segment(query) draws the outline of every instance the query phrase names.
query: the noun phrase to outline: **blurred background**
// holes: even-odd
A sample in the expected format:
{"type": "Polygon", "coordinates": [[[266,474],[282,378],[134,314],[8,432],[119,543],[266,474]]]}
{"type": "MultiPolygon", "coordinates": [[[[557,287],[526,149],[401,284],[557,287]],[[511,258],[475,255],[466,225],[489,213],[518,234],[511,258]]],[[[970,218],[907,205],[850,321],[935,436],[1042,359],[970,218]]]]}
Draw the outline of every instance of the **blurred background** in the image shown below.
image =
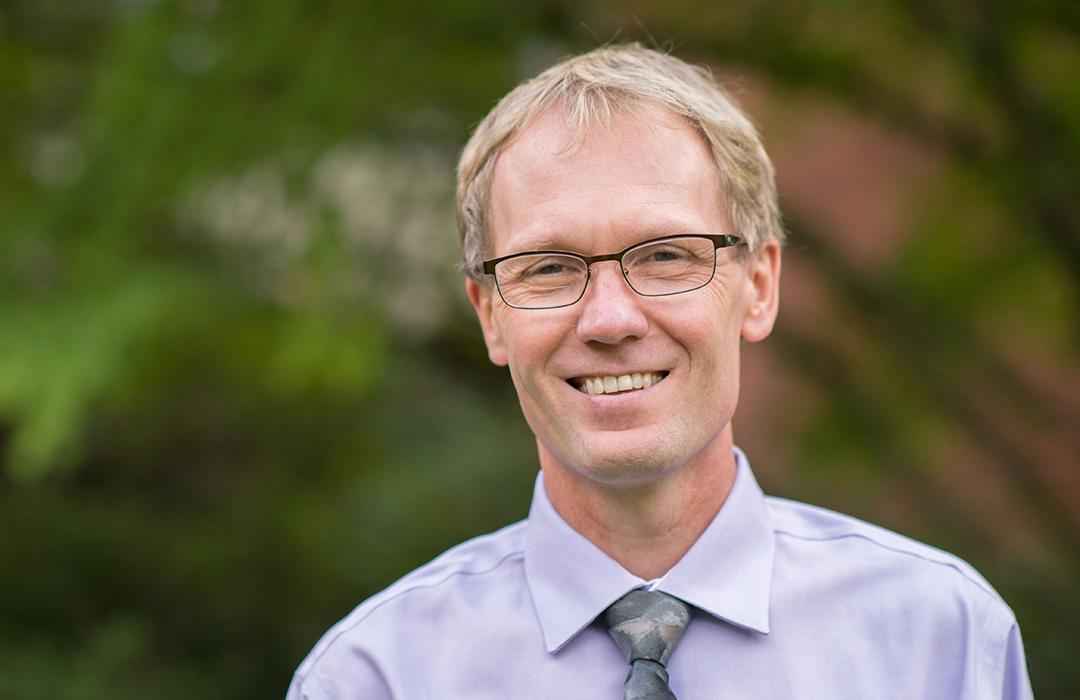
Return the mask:
{"type": "Polygon", "coordinates": [[[612,41],[638,40],[710,66],[757,121],[776,163],[791,244],[785,256],[781,319],[772,339],[745,349],[745,384],[735,432],[768,492],[848,512],[957,553],[980,569],[1016,610],[1038,698],[1080,698],[1080,367],[1080,188],[1080,4],[1069,2],[854,0],[729,2],[691,0],[570,2],[279,0],[0,0],[0,698],[270,698],[283,696],[292,671],[323,631],[363,599],[462,539],[525,517],[536,468],[535,450],[506,372],[489,365],[457,275],[452,168],[469,131],[504,92],[561,57],[612,41]]]}

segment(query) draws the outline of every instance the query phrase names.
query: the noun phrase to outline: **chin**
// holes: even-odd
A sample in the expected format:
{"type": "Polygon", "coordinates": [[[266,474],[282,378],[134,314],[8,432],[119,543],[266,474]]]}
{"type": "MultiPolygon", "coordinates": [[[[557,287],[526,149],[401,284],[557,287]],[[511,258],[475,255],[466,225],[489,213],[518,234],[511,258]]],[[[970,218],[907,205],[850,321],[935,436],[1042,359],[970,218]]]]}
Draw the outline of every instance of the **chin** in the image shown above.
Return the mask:
{"type": "Polygon", "coordinates": [[[613,445],[606,446],[593,443],[593,449],[573,450],[574,454],[558,461],[582,477],[610,487],[622,487],[637,486],[663,478],[688,461],[689,456],[669,445],[659,444],[655,441],[636,447],[627,444],[628,441],[616,435],[609,440],[613,445]]]}

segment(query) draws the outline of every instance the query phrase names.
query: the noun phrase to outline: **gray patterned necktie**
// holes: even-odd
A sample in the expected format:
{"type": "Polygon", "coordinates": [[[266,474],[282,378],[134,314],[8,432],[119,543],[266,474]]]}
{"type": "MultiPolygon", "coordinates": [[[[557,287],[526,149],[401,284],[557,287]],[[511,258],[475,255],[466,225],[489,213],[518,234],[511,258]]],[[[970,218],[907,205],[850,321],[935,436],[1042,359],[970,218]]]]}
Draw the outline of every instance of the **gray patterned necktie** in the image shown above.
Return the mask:
{"type": "Polygon", "coordinates": [[[677,700],[668,685],[669,676],[665,666],[676,644],[682,636],[690,618],[689,609],[682,601],[658,591],[634,590],[622,597],[608,608],[603,615],[603,620],[616,643],[626,656],[631,666],[625,685],[625,700],[677,700]]]}

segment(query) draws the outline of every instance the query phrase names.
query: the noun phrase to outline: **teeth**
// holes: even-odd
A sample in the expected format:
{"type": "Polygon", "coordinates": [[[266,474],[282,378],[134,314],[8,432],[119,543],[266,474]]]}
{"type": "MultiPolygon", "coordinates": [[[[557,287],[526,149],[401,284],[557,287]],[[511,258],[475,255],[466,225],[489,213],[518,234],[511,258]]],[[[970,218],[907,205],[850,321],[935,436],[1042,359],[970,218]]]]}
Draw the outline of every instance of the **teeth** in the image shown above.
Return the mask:
{"type": "Polygon", "coordinates": [[[636,372],[634,373],[615,376],[596,376],[584,378],[579,387],[582,392],[592,395],[609,394],[647,388],[661,381],[664,377],[658,372],[636,372]]]}

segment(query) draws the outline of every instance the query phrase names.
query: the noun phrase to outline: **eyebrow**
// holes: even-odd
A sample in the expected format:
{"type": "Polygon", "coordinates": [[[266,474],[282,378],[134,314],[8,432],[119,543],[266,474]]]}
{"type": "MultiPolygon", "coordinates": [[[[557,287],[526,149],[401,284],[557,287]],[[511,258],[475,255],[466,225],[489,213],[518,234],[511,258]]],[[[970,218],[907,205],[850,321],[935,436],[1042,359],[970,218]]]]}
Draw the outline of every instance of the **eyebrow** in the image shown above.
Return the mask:
{"type": "MultiPolygon", "coordinates": [[[[559,231],[543,231],[531,237],[526,235],[524,241],[506,254],[514,254],[526,252],[563,251],[584,254],[584,252],[569,244],[569,238],[575,234],[559,231]]],[[[640,235],[626,242],[620,249],[655,238],[684,233],[688,234],[709,233],[729,233],[724,231],[714,231],[698,230],[701,225],[695,226],[689,225],[687,221],[667,220],[656,220],[638,228],[640,235]]]]}
{"type": "Polygon", "coordinates": [[[541,251],[563,251],[574,252],[574,246],[567,244],[568,236],[555,233],[545,233],[531,238],[527,237],[524,242],[514,246],[514,250],[509,251],[508,254],[514,254],[522,252],[541,251]]]}

